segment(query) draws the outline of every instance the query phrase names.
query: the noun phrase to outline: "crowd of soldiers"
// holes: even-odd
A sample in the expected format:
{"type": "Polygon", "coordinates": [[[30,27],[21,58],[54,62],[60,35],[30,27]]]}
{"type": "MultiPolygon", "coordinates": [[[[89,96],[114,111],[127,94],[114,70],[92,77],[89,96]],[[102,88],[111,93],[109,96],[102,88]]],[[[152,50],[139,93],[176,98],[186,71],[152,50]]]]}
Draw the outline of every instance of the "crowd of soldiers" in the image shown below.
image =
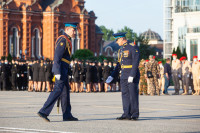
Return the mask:
{"type": "MultiPolygon", "coordinates": [[[[182,57],[178,59],[176,54],[171,55],[173,58],[172,63],[169,57],[166,61],[170,64],[171,63],[171,66],[169,74],[169,80],[172,79],[174,86],[175,91],[172,95],[179,95],[180,93],[180,83],[183,91],[182,95],[190,95],[188,94],[196,95],[200,95],[200,60],[199,62],[197,56],[194,56],[192,62],[187,61],[186,57],[182,57]],[[189,93],[189,86],[191,89],[191,93],[189,93]]],[[[141,60],[140,63],[139,67],[140,73],[139,94],[142,95],[160,95],[160,91],[162,95],[168,95],[167,89],[169,85],[165,87],[166,83],[166,79],[165,77],[166,75],[165,68],[163,65],[162,61],[156,61],[154,56],[150,55],[152,56],[149,56],[149,60],[141,60]],[[149,71],[150,72],[152,76],[148,77],[148,76],[149,71]]]]}
{"type": "MultiPolygon", "coordinates": [[[[40,59],[41,60],[13,60],[9,63],[7,59],[1,60],[0,65],[0,90],[14,90],[12,91],[20,90],[27,90],[31,92],[33,91],[38,92],[51,92],[53,88],[54,84],[53,79],[52,67],[53,61],[40,59]]],[[[120,91],[120,74],[109,84],[106,83],[106,80],[113,70],[116,65],[116,62],[109,62],[108,60],[104,60],[103,63],[94,61],[86,60],[87,61],[81,60],[76,59],[71,61],[70,68],[68,73],[69,77],[68,77],[71,89],[71,92],[97,92],[120,91]]]]}
{"type": "MultiPolygon", "coordinates": [[[[53,79],[52,66],[53,62],[48,59],[44,60],[12,60],[12,63],[5,59],[0,61],[0,90],[25,90],[39,92],[49,92],[53,91],[54,82],[51,80],[53,79]]],[[[76,59],[71,61],[70,68],[68,73],[69,77],[67,77],[71,88],[71,92],[88,92],[86,93],[95,92],[109,92],[121,91],[120,82],[120,71],[110,84],[105,83],[108,76],[112,74],[117,63],[118,62],[109,62],[108,60],[104,60],[103,63],[101,62],[86,60],[87,61],[81,60],[76,59]]],[[[190,94],[196,95],[200,95],[200,64],[195,55],[193,62],[186,61],[186,57],[183,57],[177,60],[177,55],[173,54],[173,59],[171,63],[171,72],[170,76],[173,82],[175,91],[174,95],[179,95],[180,89],[182,85],[183,92],[182,95],[189,95],[189,87],[191,87],[192,93],[190,94]]],[[[148,60],[141,59],[139,66],[140,73],[139,94],[142,95],[158,95],[162,94],[165,95],[169,95],[165,87],[165,74],[164,67],[161,61],[156,61],[154,56],[150,56],[148,60]],[[147,77],[150,71],[153,77],[147,77]]]]}

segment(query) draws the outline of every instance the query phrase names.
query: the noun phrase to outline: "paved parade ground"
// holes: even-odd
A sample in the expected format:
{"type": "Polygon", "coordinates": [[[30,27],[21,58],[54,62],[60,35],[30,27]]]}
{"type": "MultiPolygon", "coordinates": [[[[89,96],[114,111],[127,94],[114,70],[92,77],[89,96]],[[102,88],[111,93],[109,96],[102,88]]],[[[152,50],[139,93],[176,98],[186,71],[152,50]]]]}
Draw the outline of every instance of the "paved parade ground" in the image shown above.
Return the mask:
{"type": "Polygon", "coordinates": [[[174,96],[170,95],[164,96],[140,96],[140,117],[138,121],[120,121],[114,119],[120,116],[122,112],[121,99],[121,92],[109,93],[72,93],[71,98],[72,112],[74,116],[79,118],[80,121],[76,122],[62,122],[61,108],[60,110],[60,114],[57,113],[57,107],[54,108],[49,118],[51,121],[50,123],[46,122],[36,115],[38,111],[42,106],[49,94],[50,93],[28,92],[22,91],[18,92],[8,91],[0,91],[0,132],[21,132],[25,133],[29,132],[33,133],[40,132],[44,133],[51,132],[89,132],[93,133],[100,132],[108,132],[106,133],[115,132],[115,133],[122,132],[126,133],[130,132],[160,132],[200,132],[200,96],[194,96],[190,95],[186,96],[174,96]]]}

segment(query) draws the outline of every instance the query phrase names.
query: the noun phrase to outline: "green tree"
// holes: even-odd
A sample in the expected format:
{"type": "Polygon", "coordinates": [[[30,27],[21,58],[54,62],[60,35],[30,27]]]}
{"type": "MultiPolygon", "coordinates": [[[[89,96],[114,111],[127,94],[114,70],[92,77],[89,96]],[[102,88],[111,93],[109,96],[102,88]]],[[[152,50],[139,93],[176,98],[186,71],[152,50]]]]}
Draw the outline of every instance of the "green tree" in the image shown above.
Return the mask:
{"type": "Polygon", "coordinates": [[[5,60],[5,56],[3,56],[2,55],[1,60],[5,60]]]}
{"type": "Polygon", "coordinates": [[[122,29],[117,31],[119,32],[116,33],[123,32],[127,32],[126,37],[126,38],[132,42],[137,38],[134,38],[138,35],[134,32],[133,31],[132,29],[126,26],[122,29]]]}
{"type": "Polygon", "coordinates": [[[187,55],[185,47],[182,54],[183,57],[184,55],[187,59],[187,55]]]}
{"type": "Polygon", "coordinates": [[[177,57],[179,60],[182,56],[182,55],[179,45],[176,50],[177,57]]]}
{"type": "Polygon", "coordinates": [[[7,57],[8,62],[11,62],[12,61],[12,57],[10,53],[9,53],[7,57]]]}
{"type": "Polygon", "coordinates": [[[93,52],[88,49],[78,49],[80,50],[76,50],[72,58],[75,59],[73,58],[83,59],[85,59],[83,60],[90,58],[88,57],[93,57],[94,56],[93,52]]]}
{"type": "Polygon", "coordinates": [[[103,37],[103,39],[106,41],[110,41],[111,39],[111,41],[116,39],[113,37],[113,33],[114,33],[112,29],[108,29],[104,26],[100,26],[100,28],[104,34],[103,37]]]}
{"type": "Polygon", "coordinates": [[[146,44],[140,44],[139,48],[140,52],[140,59],[148,59],[149,57],[149,55],[155,55],[156,53],[155,47],[151,47],[150,45],[146,44]]]}

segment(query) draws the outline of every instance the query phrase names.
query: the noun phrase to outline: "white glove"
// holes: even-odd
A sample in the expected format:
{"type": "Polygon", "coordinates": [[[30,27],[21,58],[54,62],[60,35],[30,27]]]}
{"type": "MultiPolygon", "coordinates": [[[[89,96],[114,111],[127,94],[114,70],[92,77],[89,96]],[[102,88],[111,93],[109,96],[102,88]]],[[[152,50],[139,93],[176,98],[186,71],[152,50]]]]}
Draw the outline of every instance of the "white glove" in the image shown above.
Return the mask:
{"type": "Polygon", "coordinates": [[[132,83],[134,78],[130,76],[128,78],[128,83],[132,83]]]}
{"type": "Polygon", "coordinates": [[[111,76],[109,76],[106,81],[106,83],[110,83],[113,79],[113,77],[111,76]]]}
{"type": "Polygon", "coordinates": [[[58,80],[60,80],[61,76],[62,75],[58,74],[54,76],[56,77],[55,78],[58,80]]]}
{"type": "Polygon", "coordinates": [[[187,77],[191,76],[189,75],[188,73],[187,77]]]}
{"type": "Polygon", "coordinates": [[[17,74],[17,77],[19,77],[19,74],[17,74]]]}
{"type": "Polygon", "coordinates": [[[29,76],[29,80],[31,80],[31,76],[29,76]]]}
{"type": "Polygon", "coordinates": [[[179,73],[178,77],[181,78],[181,75],[179,73]]]}
{"type": "Polygon", "coordinates": [[[191,79],[193,79],[193,76],[191,74],[191,79]]]}

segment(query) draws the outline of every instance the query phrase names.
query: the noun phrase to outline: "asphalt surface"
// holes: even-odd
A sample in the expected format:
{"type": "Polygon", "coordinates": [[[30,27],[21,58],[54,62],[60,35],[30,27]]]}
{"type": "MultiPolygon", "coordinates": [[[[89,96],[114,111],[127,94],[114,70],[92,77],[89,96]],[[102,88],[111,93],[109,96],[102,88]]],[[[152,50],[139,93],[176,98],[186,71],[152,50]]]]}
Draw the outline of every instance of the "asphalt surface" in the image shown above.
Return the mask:
{"type": "Polygon", "coordinates": [[[29,132],[33,133],[40,132],[52,132],[56,133],[61,132],[89,132],[93,133],[100,132],[105,132],[109,133],[113,132],[117,133],[142,132],[153,132],[151,133],[160,132],[200,132],[200,96],[191,96],[193,95],[181,96],[182,95],[176,96],[169,95],[163,96],[140,96],[140,117],[138,121],[120,121],[114,118],[121,116],[122,112],[121,92],[109,93],[71,93],[71,98],[72,112],[74,116],[79,118],[80,121],[76,122],[63,122],[62,119],[61,108],[60,110],[60,114],[57,113],[57,109],[56,105],[48,118],[52,121],[49,123],[44,121],[44,120],[37,116],[37,112],[42,106],[48,97],[49,93],[40,92],[30,92],[22,91],[18,92],[8,91],[0,91],[0,132],[22,132],[29,132]]]}

